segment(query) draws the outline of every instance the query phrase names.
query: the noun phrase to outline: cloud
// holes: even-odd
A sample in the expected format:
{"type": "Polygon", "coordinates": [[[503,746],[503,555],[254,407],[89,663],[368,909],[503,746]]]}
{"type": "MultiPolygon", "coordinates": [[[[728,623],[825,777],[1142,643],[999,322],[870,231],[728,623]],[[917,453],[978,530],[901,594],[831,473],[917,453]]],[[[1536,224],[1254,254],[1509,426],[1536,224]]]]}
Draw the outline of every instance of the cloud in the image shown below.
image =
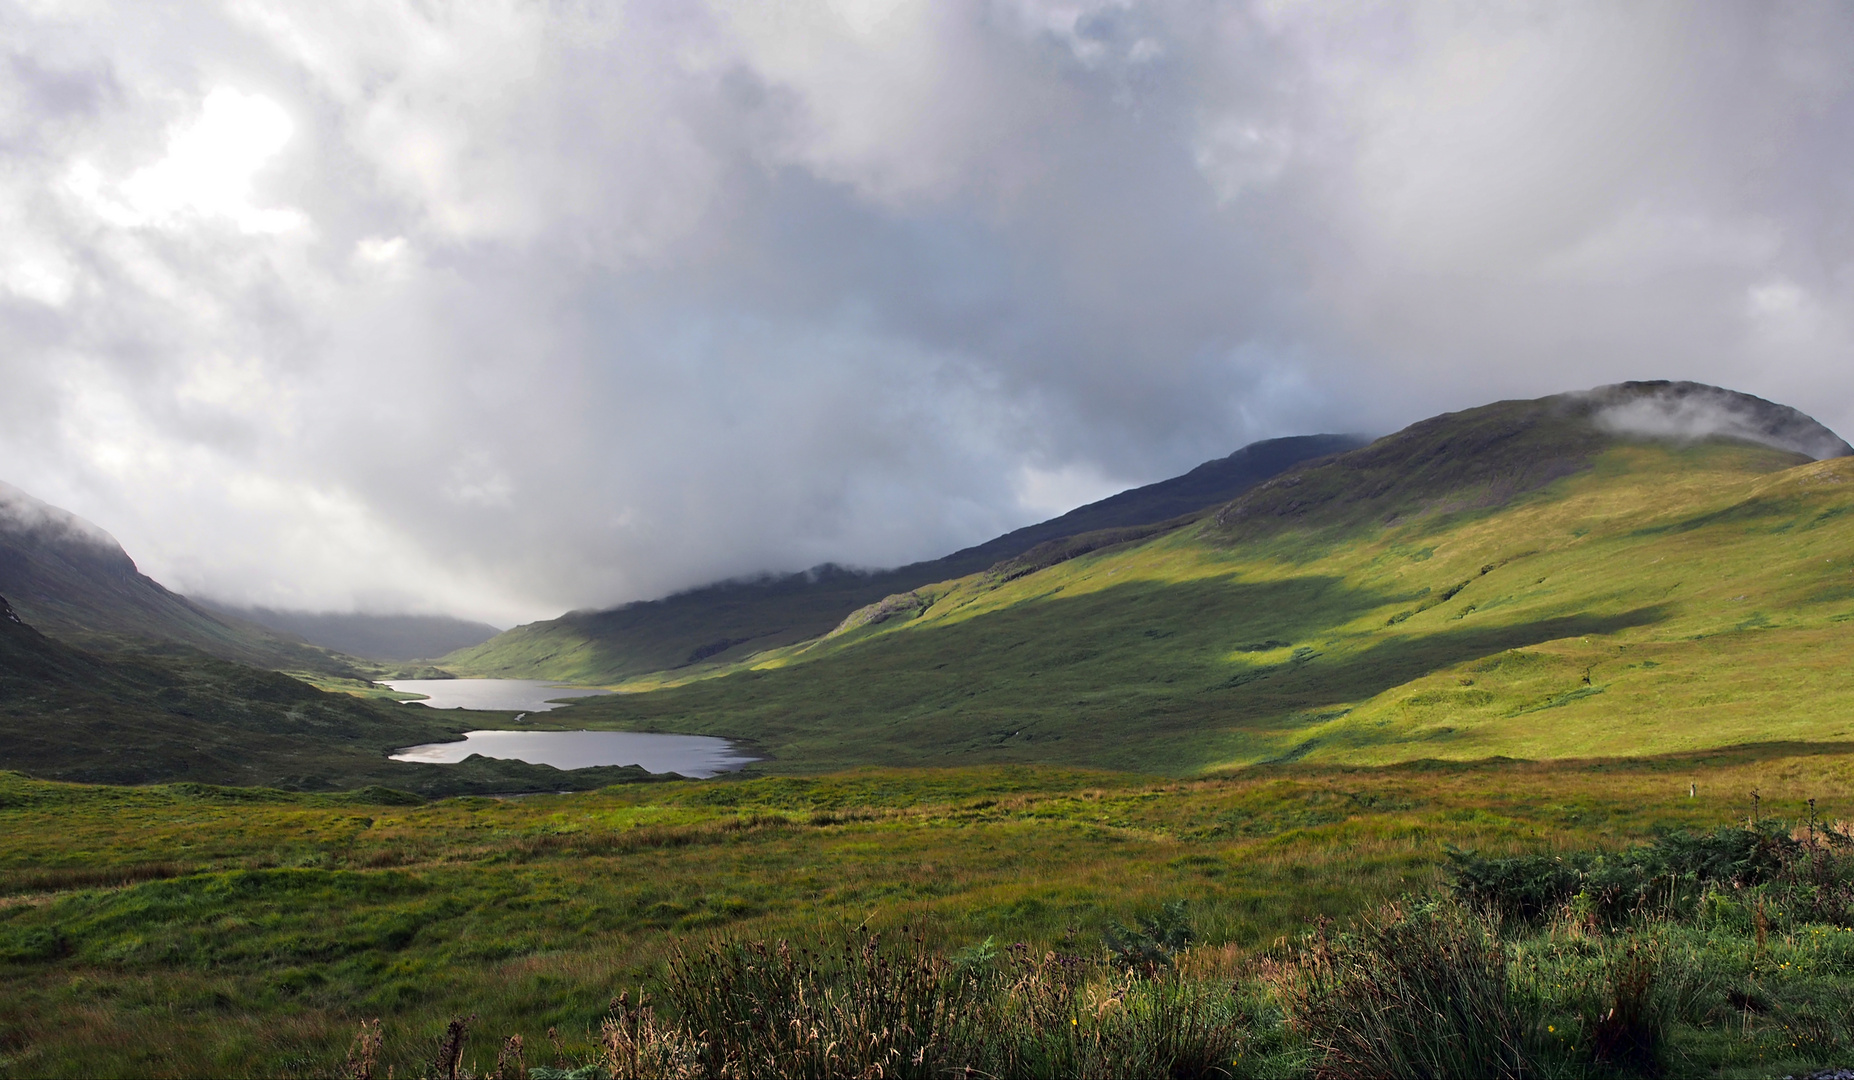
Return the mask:
{"type": "Polygon", "coordinates": [[[1446,409],[1638,378],[1696,378],[1801,406],[1842,431],[1854,429],[1854,239],[1844,178],[1854,174],[1854,16],[1836,6],[1527,4],[1501,6],[996,0],[560,5],[494,0],[296,4],[249,0],[173,8],[104,1],[9,8],[0,92],[0,476],[107,526],[154,576],[179,589],[261,606],[451,612],[501,623],[823,560],[882,565],[944,553],[1114,487],[1170,475],[1257,438],[1317,430],[1387,430],[1446,409]]]}
{"type": "Polygon", "coordinates": [[[54,540],[77,539],[112,550],[118,547],[115,539],[94,524],[61,508],[47,504],[12,485],[0,481],[0,530],[6,531],[48,534],[54,540]]]}
{"type": "Polygon", "coordinates": [[[226,86],[210,90],[202,102],[199,115],[174,131],[161,160],[141,168],[117,184],[107,184],[96,167],[85,160],[74,164],[65,182],[93,215],[110,225],[129,229],[148,226],[184,229],[192,220],[224,218],[246,233],[281,233],[306,226],[302,213],[288,208],[263,208],[250,204],[252,177],[289,142],[294,125],[279,105],[259,95],[246,95],[226,86]]]}
{"type": "Polygon", "coordinates": [[[1591,418],[1599,427],[1614,432],[1653,438],[1690,442],[1711,437],[1736,438],[1802,454],[1817,460],[1854,454],[1847,442],[1794,408],[1708,386],[1677,382],[1640,394],[1618,395],[1614,387],[1598,388],[1593,395],[1598,405],[1591,418]],[[1601,404],[1606,397],[1624,397],[1610,404],[1601,404]]]}

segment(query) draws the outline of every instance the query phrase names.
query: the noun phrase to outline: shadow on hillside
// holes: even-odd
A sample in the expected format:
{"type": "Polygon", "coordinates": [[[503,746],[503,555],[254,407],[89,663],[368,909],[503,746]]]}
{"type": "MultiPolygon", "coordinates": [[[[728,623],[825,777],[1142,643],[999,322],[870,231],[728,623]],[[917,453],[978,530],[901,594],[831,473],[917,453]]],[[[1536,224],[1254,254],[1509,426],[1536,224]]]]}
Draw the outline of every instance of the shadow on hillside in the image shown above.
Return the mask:
{"type": "Polygon", "coordinates": [[[1756,497],[1718,510],[1658,525],[1639,528],[1628,534],[1631,538],[1687,533],[1718,526],[1742,526],[1746,532],[1777,533],[1813,529],[1854,512],[1854,507],[1847,504],[1824,505],[1824,499],[1809,497],[1818,493],[1806,491],[1756,497]]]}
{"type": "Polygon", "coordinates": [[[1501,755],[1460,759],[1420,758],[1377,764],[1289,761],[1277,760],[1216,770],[1215,777],[1240,772],[1247,775],[1309,776],[1405,775],[1447,777],[1505,774],[1517,777],[1617,773],[1665,773],[1686,778],[1699,769],[1718,769],[1792,759],[1854,757],[1854,741],[1775,740],[1635,756],[1579,757],[1531,759],[1501,755]]]}
{"type": "Polygon", "coordinates": [[[1665,611],[1656,606],[1610,615],[1571,615],[1504,625],[1452,624],[1449,629],[1416,635],[1405,622],[1394,636],[1360,652],[1325,655],[1323,642],[1336,628],[1409,602],[1409,596],[1353,587],[1334,577],[1311,575],[1276,581],[1199,580],[1176,583],[1135,582],[1068,597],[1060,591],[965,620],[917,625],[872,638],[816,660],[657,691],[583,700],[557,720],[748,737],[772,757],[798,767],[1010,761],[1148,767],[1187,753],[1178,740],[1234,728],[1255,730],[1260,751],[1280,737],[1282,720],[1366,699],[1439,669],[1564,637],[1607,634],[1660,621],[1665,611]]]}
{"type": "Polygon", "coordinates": [[[1657,604],[1611,615],[1571,615],[1500,626],[1456,628],[1422,635],[1394,638],[1332,663],[1317,655],[1309,662],[1254,683],[1250,701],[1235,706],[1239,713],[1269,716],[1326,705],[1365,700],[1439,670],[1507,651],[1567,638],[1609,634],[1662,621],[1667,617],[1666,607],[1657,604]]]}

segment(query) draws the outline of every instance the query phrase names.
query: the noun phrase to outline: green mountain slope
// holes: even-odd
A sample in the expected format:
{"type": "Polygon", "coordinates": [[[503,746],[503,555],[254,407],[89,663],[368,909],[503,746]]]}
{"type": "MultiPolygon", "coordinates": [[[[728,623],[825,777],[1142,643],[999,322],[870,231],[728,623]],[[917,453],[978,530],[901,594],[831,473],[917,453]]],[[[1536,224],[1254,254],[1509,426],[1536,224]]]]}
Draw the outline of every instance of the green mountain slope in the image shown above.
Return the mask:
{"type": "Polygon", "coordinates": [[[536,678],[602,683],[698,664],[723,664],[824,634],[854,610],[890,595],[979,571],[1050,541],[1082,533],[1160,522],[1219,504],[1303,461],[1354,449],[1366,441],[1352,435],[1313,435],[1261,441],[1166,481],[1133,489],[948,556],[887,571],[863,572],[827,565],[807,573],[720,583],[662,598],[598,612],[574,612],[560,618],[516,627],[485,643],[444,657],[445,667],[465,675],[536,678]]]}
{"type": "Polygon", "coordinates": [[[1817,461],[1784,445],[1839,452],[1847,445],[1800,414],[1748,398],[1727,397],[1741,419],[1774,409],[1775,431],[1721,422],[1687,425],[1682,440],[1640,417],[1618,425],[1614,412],[1659,402],[1677,416],[1690,397],[1724,392],[1675,384],[1630,384],[1589,394],[1498,404],[1424,422],[1361,450],[1286,473],[1204,519],[1154,538],[1104,546],[1015,577],[980,573],[913,592],[919,602],[816,641],[769,652],[721,677],[575,704],[549,721],[720,734],[754,740],[778,770],[809,771],[858,764],[1064,763],[1185,773],[1281,758],[1378,763],[1402,759],[1660,754],[1763,741],[1854,741],[1854,457],[1817,461]]]}
{"type": "Polygon", "coordinates": [[[565,790],[640,778],[635,769],[594,769],[565,773],[543,766],[474,758],[461,766],[416,765],[387,760],[389,750],[419,742],[449,740],[485,719],[478,713],[467,723],[445,712],[324,692],[285,675],[229,663],[186,648],[95,656],[38,633],[0,596],[0,770],[16,770],[39,778],[111,783],[143,783],[181,780],[305,790],[352,789],[374,784],[430,794],[565,790]]]}
{"type": "Polygon", "coordinates": [[[1854,454],[1854,448],[1804,413],[1762,399],[1694,382],[1629,382],[1529,401],[1510,401],[1430,418],[1336,461],[1333,468],[1297,471],[1256,486],[1216,515],[1226,540],[1262,537],[1285,528],[1304,533],[1309,527],[1389,525],[1412,516],[1503,505],[1518,496],[1589,468],[1595,456],[1618,443],[1647,438],[1679,443],[1703,433],[1821,460],[1854,454]]]}
{"type": "Polygon", "coordinates": [[[36,499],[8,484],[0,483],[0,595],[8,596],[24,621],[54,638],[88,649],[114,649],[153,642],[184,644],[224,659],[257,666],[353,677],[358,674],[344,658],[257,625],[211,612],[143,575],[113,537],[87,520],[36,499]]]}

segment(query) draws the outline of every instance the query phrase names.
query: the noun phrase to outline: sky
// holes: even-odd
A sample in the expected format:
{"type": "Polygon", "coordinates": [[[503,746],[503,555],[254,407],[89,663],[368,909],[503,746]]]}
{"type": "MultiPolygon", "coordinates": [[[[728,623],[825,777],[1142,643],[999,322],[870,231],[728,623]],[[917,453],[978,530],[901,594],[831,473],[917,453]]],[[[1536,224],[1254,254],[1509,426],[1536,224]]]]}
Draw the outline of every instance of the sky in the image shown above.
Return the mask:
{"type": "Polygon", "coordinates": [[[446,613],[507,625],[749,574],[833,563],[880,567],[935,556],[1269,437],[1320,431],[1383,433],[1445,410],[1638,378],[1695,378],[1791,404],[1854,434],[1854,5],[1835,3],[1363,3],[953,0],[127,2],[0,0],[0,479],[106,527],[158,581],[223,602],[309,610],[446,613]]]}

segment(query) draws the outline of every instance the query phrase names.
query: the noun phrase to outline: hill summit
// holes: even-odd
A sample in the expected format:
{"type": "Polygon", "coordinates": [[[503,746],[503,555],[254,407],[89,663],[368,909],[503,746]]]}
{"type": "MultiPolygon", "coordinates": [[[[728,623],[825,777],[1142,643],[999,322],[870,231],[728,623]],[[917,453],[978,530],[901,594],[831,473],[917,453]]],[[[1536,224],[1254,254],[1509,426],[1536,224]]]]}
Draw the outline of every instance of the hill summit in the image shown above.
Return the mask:
{"type": "Polygon", "coordinates": [[[1262,483],[1216,513],[1216,522],[1228,539],[1253,539],[1287,526],[1337,526],[1374,521],[1383,526],[1428,514],[1496,507],[1590,467],[1600,453],[1622,442],[1647,441],[1687,445],[1714,438],[1749,443],[1817,460],[1854,455],[1854,448],[1828,428],[1796,409],[1746,394],[1694,382],[1632,381],[1532,400],[1511,400],[1429,418],[1330,461],[1305,465],[1262,483]]]}

